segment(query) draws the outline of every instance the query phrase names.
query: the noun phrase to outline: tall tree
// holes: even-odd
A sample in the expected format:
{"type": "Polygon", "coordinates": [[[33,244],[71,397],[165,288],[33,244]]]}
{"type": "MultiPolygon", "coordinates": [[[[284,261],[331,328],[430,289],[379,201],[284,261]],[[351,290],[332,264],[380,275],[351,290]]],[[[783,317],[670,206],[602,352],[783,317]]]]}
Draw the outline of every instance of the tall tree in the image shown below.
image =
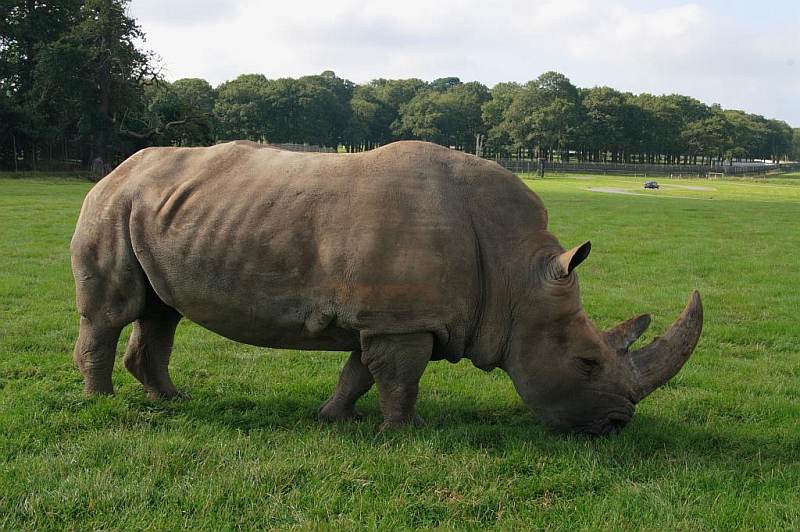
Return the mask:
{"type": "Polygon", "coordinates": [[[505,114],[508,129],[514,142],[520,147],[532,150],[536,149],[541,153],[551,158],[555,152],[561,152],[563,157],[568,157],[568,150],[578,134],[579,101],[577,88],[562,74],[550,71],[543,74],[535,80],[527,83],[522,90],[517,93],[511,105],[505,114]]]}
{"type": "Polygon", "coordinates": [[[501,156],[506,156],[510,155],[509,151],[513,141],[505,120],[505,115],[517,94],[522,88],[517,82],[497,83],[490,91],[490,99],[482,105],[482,118],[487,130],[487,146],[491,153],[501,156]]]}
{"type": "Polygon", "coordinates": [[[384,144],[396,139],[395,131],[401,130],[400,117],[400,108],[411,101],[418,94],[426,90],[428,86],[424,81],[415,78],[398,80],[377,79],[356,88],[351,101],[352,115],[352,129],[363,135],[361,144],[367,147],[384,144]]]}
{"type": "Polygon", "coordinates": [[[137,42],[143,38],[143,33],[134,20],[126,14],[129,0],[85,0],[80,10],[77,24],[60,39],[41,51],[48,56],[37,69],[37,93],[44,95],[61,83],[81,88],[80,113],[87,123],[84,128],[91,140],[91,157],[100,157],[106,160],[122,158],[136,140],[128,139],[121,135],[126,115],[142,112],[143,96],[143,82],[157,76],[151,64],[151,55],[137,48],[137,42]],[[73,66],[72,71],[50,67],[72,61],[79,57],[81,61],[73,66]]]}
{"type": "Polygon", "coordinates": [[[791,151],[793,135],[793,130],[789,125],[782,121],[772,119],[767,122],[768,133],[767,140],[767,148],[766,152],[773,161],[777,162],[786,157],[791,151]]]}
{"type": "Polygon", "coordinates": [[[183,115],[178,119],[186,121],[180,127],[179,132],[181,145],[190,146],[201,146],[213,143],[215,139],[215,130],[216,126],[213,117],[213,111],[216,100],[216,93],[212,87],[206,80],[197,78],[184,78],[176,81],[171,85],[171,89],[177,96],[181,104],[183,115]]]}
{"type": "Polygon", "coordinates": [[[148,138],[159,145],[202,146],[212,144],[215,140],[215,125],[213,114],[216,94],[212,87],[204,79],[186,78],[170,83],[163,81],[147,84],[145,91],[147,102],[147,112],[145,118],[136,120],[145,131],[138,133],[130,129],[126,134],[148,138]]]}
{"type": "Polygon", "coordinates": [[[475,150],[476,135],[486,133],[481,114],[481,107],[490,97],[488,89],[478,82],[463,83],[450,83],[445,90],[430,90],[422,91],[400,108],[400,116],[394,127],[394,132],[402,138],[413,138],[431,141],[461,149],[475,150]]]}
{"type": "Polygon", "coordinates": [[[80,156],[85,162],[94,157],[118,159],[128,154],[137,142],[120,135],[121,119],[128,114],[142,112],[143,80],[155,77],[150,56],[136,47],[143,35],[135,21],[126,15],[127,0],[98,0],[47,2],[28,0],[23,2],[8,2],[3,6],[6,12],[0,49],[0,82],[20,114],[15,130],[24,140],[25,160],[35,162],[37,153],[43,143],[65,145],[70,141],[77,145],[80,156]]]}
{"type": "Polygon", "coordinates": [[[33,0],[5,0],[0,6],[0,91],[5,96],[4,107],[8,117],[14,120],[0,124],[0,135],[13,138],[14,143],[23,153],[27,167],[35,167],[37,147],[44,135],[53,133],[41,108],[49,102],[47,96],[34,93],[35,75],[42,51],[49,44],[57,40],[77,23],[82,2],[78,0],[65,0],[57,2],[44,2],[33,0]]]}
{"type": "Polygon", "coordinates": [[[728,153],[732,146],[730,124],[721,110],[717,110],[711,116],[690,122],[684,130],[682,135],[691,155],[699,154],[703,159],[707,159],[709,163],[714,159],[720,160],[728,153]]]}
{"type": "Polygon", "coordinates": [[[751,158],[756,157],[767,134],[766,126],[760,123],[754,116],[739,110],[725,110],[724,114],[731,127],[731,143],[730,156],[734,158],[751,158]]]}
{"type": "MultiPolygon", "coordinates": [[[[305,84],[308,97],[305,107],[301,106],[300,110],[301,116],[306,116],[308,133],[300,135],[307,141],[332,147],[351,142],[351,121],[352,109],[350,104],[355,87],[353,82],[340,78],[332,71],[323,71],[320,75],[302,77],[298,81],[305,84]]],[[[303,142],[302,138],[297,140],[303,142]]]]}
{"type": "Polygon", "coordinates": [[[375,145],[383,144],[391,139],[391,124],[396,118],[396,113],[385,104],[380,98],[377,86],[372,82],[367,84],[356,87],[350,102],[351,116],[348,128],[350,135],[349,150],[359,149],[363,148],[368,149],[375,145]]]}
{"type": "Polygon", "coordinates": [[[581,99],[584,120],[581,129],[581,137],[593,160],[598,161],[608,153],[612,153],[615,160],[625,145],[625,119],[628,114],[627,102],[624,94],[614,89],[607,87],[596,87],[581,91],[581,99]]]}
{"type": "Polygon", "coordinates": [[[478,135],[485,136],[487,131],[482,116],[482,105],[490,99],[489,89],[483,84],[476,82],[469,82],[456,84],[439,96],[439,105],[442,110],[443,116],[442,128],[447,143],[460,149],[475,153],[476,147],[476,139],[478,135]]]}
{"type": "Polygon", "coordinates": [[[401,106],[399,119],[393,123],[392,130],[395,135],[402,139],[417,139],[439,143],[446,143],[442,128],[442,121],[443,111],[440,102],[440,93],[433,91],[427,91],[417,95],[407,103],[401,106]]]}
{"type": "Polygon", "coordinates": [[[351,110],[348,102],[352,96],[353,83],[337,77],[332,71],[325,71],[321,75],[301,77],[297,81],[297,99],[295,103],[296,118],[294,123],[297,127],[290,140],[299,143],[306,142],[317,145],[335,147],[345,140],[345,134],[348,128],[351,110]]]}
{"type": "Polygon", "coordinates": [[[257,141],[265,139],[269,133],[268,118],[269,109],[274,103],[269,101],[267,94],[272,87],[266,77],[260,74],[248,74],[240,76],[233,80],[222,83],[216,90],[217,94],[214,110],[214,114],[219,124],[218,132],[221,139],[245,139],[257,141]]]}

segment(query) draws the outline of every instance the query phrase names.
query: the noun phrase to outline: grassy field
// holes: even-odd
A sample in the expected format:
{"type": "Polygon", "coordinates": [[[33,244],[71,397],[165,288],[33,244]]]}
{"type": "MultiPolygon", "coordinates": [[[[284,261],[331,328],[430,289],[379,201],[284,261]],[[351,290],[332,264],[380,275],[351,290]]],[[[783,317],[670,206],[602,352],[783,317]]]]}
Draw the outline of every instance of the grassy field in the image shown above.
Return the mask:
{"type": "Polygon", "coordinates": [[[644,191],[641,179],[575,176],[526,181],[546,201],[553,231],[567,247],[591,238],[593,254],[580,269],[584,306],[602,327],[644,311],[654,313],[654,323],[644,342],[665,329],[677,315],[694,287],[703,293],[707,324],[694,357],[671,383],[643,401],[632,423],[619,435],[595,440],[549,433],[526,412],[507,377],[498,370],[487,375],[468,364],[432,363],[423,378],[419,408],[429,425],[418,430],[376,435],[380,418],[374,389],[362,401],[364,422],[326,426],[315,421],[316,409],[332,389],[346,354],[278,351],[239,345],[185,322],[179,327],[172,367],[176,383],[195,397],[189,402],[150,402],[119,359],[114,376],[116,397],[87,398],[70,356],[77,329],[67,247],[88,182],[63,179],[0,179],[0,529],[356,528],[459,528],[650,529],[741,528],[800,529],[800,178],[796,175],[762,181],[661,180],[662,190],[644,191]]]}

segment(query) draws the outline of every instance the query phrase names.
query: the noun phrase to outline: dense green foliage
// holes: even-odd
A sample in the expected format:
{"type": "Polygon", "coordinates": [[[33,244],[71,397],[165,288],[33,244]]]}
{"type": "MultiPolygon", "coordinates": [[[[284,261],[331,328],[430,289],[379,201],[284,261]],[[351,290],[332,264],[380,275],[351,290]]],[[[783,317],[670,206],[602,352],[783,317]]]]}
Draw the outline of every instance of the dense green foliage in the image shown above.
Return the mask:
{"type": "Polygon", "coordinates": [[[79,159],[85,164],[93,157],[116,158],[126,155],[141,145],[136,138],[124,135],[125,119],[130,114],[141,114],[146,104],[145,85],[158,77],[152,68],[150,56],[137,48],[136,41],[143,36],[137,25],[125,12],[128,0],[70,0],[55,2],[43,2],[35,0],[10,0],[3,2],[0,17],[0,115],[11,114],[11,119],[0,124],[0,158],[4,167],[13,168],[16,162],[9,152],[15,148],[24,158],[24,167],[36,169],[38,159],[79,159]]]}
{"type": "Polygon", "coordinates": [[[519,156],[602,161],[690,163],[727,159],[800,159],[800,138],[785,122],[701,102],[686,96],[623,93],[609,87],[577,88],[564,75],[550,71],[525,84],[501,83],[491,88],[449,76],[428,82],[417,79],[392,80],[378,79],[359,86],[330,72],[297,78],[268,79],[260,74],[246,74],[215,87],[200,79],[184,79],[169,83],[160,78],[152,56],[135,46],[143,32],[125,12],[129,0],[68,0],[47,3],[36,0],[7,0],[0,4],[0,168],[41,168],[41,160],[71,161],[84,167],[97,157],[116,163],[143,145],[207,145],[221,140],[241,138],[276,143],[307,143],[360,151],[398,139],[423,139],[488,156],[519,156]]]}
{"type": "Polygon", "coordinates": [[[380,418],[374,389],[361,401],[366,420],[326,427],[315,422],[316,408],[333,388],[345,354],[261,349],[231,342],[186,321],[179,326],[172,366],[176,383],[194,395],[189,402],[150,402],[119,360],[114,375],[116,397],[85,398],[81,378],[70,357],[78,326],[67,246],[88,182],[63,179],[0,180],[0,442],[0,529],[7,530],[335,528],[349,530],[365,528],[693,530],[702,529],[800,530],[800,431],[800,373],[799,270],[792,250],[800,248],[800,232],[793,231],[800,203],[800,174],[793,179],[763,181],[663,180],[661,191],[643,191],[641,180],[607,177],[588,179],[552,178],[528,182],[546,201],[553,231],[569,246],[591,237],[594,251],[579,271],[586,311],[604,328],[640,312],[653,312],[655,321],[644,342],[666,329],[693,288],[702,290],[706,311],[705,329],[695,354],[675,379],[642,402],[631,424],[615,437],[592,439],[551,434],[526,412],[509,379],[499,369],[487,375],[465,362],[430,364],[422,381],[419,408],[429,426],[386,436],[374,433],[380,418]],[[649,197],[591,192],[586,188],[617,188],[649,197]]]}

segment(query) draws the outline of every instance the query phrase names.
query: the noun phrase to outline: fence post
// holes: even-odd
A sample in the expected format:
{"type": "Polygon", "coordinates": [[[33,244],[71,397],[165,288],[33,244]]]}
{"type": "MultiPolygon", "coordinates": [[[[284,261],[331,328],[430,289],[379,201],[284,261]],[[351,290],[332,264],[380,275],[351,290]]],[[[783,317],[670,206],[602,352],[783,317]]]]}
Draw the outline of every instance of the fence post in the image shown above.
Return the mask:
{"type": "Polygon", "coordinates": [[[15,172],[18,172],[18,164],[17,149],[15,136],[13,133],[12,136],[13,152],[14,168],[15,172]]]}

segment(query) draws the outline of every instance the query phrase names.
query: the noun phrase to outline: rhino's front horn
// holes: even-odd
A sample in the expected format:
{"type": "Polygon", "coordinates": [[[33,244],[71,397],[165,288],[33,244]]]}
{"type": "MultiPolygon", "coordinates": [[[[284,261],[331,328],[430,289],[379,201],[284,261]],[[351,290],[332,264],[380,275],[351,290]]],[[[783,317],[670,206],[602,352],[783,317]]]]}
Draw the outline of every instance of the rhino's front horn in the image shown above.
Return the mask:
{"type": "Polygon", "coordinates": [[[695,290],[690,297],[688,304],[678,318],[664,335],[657,338],[648,345],[630,353],[631,361],[639,381],[638,400],[642,399],[656,389],[664,384],[678,372],[692,353],[701,335],[703,320],[703,311],[701,299],[699,292],[695,290]]]}

